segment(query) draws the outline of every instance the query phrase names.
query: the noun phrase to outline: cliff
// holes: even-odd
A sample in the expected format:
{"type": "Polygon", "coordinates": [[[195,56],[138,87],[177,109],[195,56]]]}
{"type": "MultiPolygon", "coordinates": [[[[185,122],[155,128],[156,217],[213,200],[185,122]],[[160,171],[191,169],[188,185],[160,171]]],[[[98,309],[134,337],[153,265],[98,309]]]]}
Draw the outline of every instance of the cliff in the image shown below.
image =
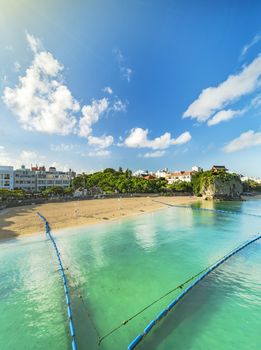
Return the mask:
{"type": "Polygon", "coordinates": [[[214,173],[210,171],[208,171],[197,174],[193,182],[193,189],[195,189],[196,194],[201,196],[205,199],[233,200],[237,200],[241,199],[241,195],[243,191],[243,185],[239,177],[235,174],[230,174],[223,171],[222,172],[214,173]]]}

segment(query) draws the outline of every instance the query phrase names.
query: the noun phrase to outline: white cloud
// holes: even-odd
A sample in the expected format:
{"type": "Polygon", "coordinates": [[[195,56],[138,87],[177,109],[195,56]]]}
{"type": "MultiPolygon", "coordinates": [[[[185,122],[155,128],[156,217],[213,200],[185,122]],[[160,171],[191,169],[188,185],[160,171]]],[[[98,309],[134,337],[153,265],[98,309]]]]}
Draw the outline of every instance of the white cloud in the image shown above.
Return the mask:
{"type": "Polygon", "coordinates": [[[261,102],[261,96],[260,94],[258,95],[254,98],[253,98],[251,102],[250,107],[256,108],[256,107],[260,106],[261,102]]]}
{"type": "Polygon", "coordinates": [[[20,155],[20,164],[23,164],[27,166],[30,166],[32,163],[42,161],[46,159],[46,156],[37,153],[37,152],[30,150],[23,150],[20,155]]]}
{"type": "Polygon", "coordinates": [[[88,143],[90,146],[94,146],[95,148],[100,150],[103,149],[110,147],[113,143],[114,139],[113,140],[113,136],[109,135],[108,136],[104,135],[100,137],[91,136],[91,134],[88,138],[88,143]]]}
{"type": "Polygon", "coordinates": [[[208,125],[211,126],[218,124],[221,122],[230,120],[234,118],[234,117],[243,113],[244,113],[244,110],[232,110],[228,109],[230,110],[222,110],[218,112],[209,120],[208,121],[208,125]]]}
{"type": "Polygon", "coordinates": [[[4,166],[8,166],[13,165],[13,160],[5,149],[5,147],[4,146],[0,146],[0,164],[4,166]]]}
{"type": "Polygon", "coordinates": [[[19,72],[19,71],[21,67],[20,63],[17,61],[15,62],[14,63],[14,70],[15,72],[19,72]]]}
{"type": "MultiPolygon", "coordinates": [[[[52,54],[44,49],[40,40],[26,32],[26,37],[28,45],[33,53],[33,60],[23,76],[19,77],[18,84],[12,88],[8,86],[5,87],[2,98],[7,107],[17,116],[19,122],[25,130],[35,131],[52,134],[68,135],[74,133],[81,137],[87,138],[88,144],[92,146],[95,152],[90,153],[103,156],[110,154],[105,149],[113,144],[113,137],[104,135],[100,137],[96,137],[92,135],[92,128],[94,124],[98,122],[104,113],[126,111],[126,104],[116,96],[97,100],[93,99],[90,104],[81,106],[73,96],[70,90],[63,82],[62,74],[64,67],[52,54]],[[82,115],[78,117],[80,110],[82,115]]],[[[59,144],[61,145],[51,145],[51,151],[69,151],[73,149],[74,145],[59,144]]],[[[124,58],[119,50],[118,60],[121,70],[126,68],[123,66],[124,58]]],[[[34,159],[36,155],[23,153],[21,158],[26,160],[30,158],[34,159]]],[[[104,91],[112,96],[113,92],[111,86],[104,87],[104,91]]],[[[17,71],[20,70],[20,64],[16,61],[13,68],[17,71]]],[[[4,83],[8,85],[7,78],[4,83]]]]}
{"type": "Polygon", "coordinates": [[[38,156],[36,152],[28,150],[23,150],[21,154],[21,159],[26,161],[30,161],[29,162],[37,159],[38,156]]]}
{"type": "Polygon", "coordinates": [[[261,34],[259,33],[257,34],[256,34],[250,43],[244,46],[241,52],[240,58],[242,58],[247,52],[250,48],[259,42],[260,42],[261,38],[261,34]]]}
{"type": "Polygon", "coordinates": [[[112,110],[116,112],[126,112],[126,104],[122,101],[119,99],[117,99],[117,100],[113,102],[112,106],[112,110]]]}
{"type": "Polygon", "coordinates": [[[189,132],[185,132],[183,133],[176,139],[171,140],[171,145],[178,145],[186,143],[190,141],[192,137],[190,133],[189,132]]]}
{"type": "Polygon", "coordinates": [[[137,128],[133,128],[130,133],[129,136],[125,139],[124,143],[127,147],[134,148],[143,148],[145,147],[155,149],[160,149],[167,148],[169,145],[171,137],[170,133],[166,133],[163,135],[154,139],[155,140],[149,140],[148,137],[148,129],[137,128]]]}
{"type": "Polygon", "coordinates": [[[111,95],[112,93],[113,95],[113,91],[111,87],[108,86],[104,88],[103,91],[111,95]]]}
{"type": "Polygon", "coordinates": [[[21,164],[23,164],[29,167],[31,163],[42,160],[46,159],[45,155],[41,155],[34,151],[28,150],[24,150],[20,153],[16,152],[15,156],[9,152],[8,152],[4,146],[0,146],[0,164],[2,165],[6,165],[13,166],[16,168],[20,168],[21,164]]]}
{"type": "Polygon", "coordinates": [[[157,158],[161,157],[165,155],[166,151],[162,150],[164,151],[157,151],[145,153],[143,156],[145,158],[157,158]]]}
{"type": "Polygon", "coordinates": [[[224,151],[228,153],[237,151],[242,149],[249,148],[255,146],[261,145],[261,132],[256,132],[256,134],[253,130],[249,130],[249,131],[243,133],[237,138],[236,138],[228,143],[223,149],[224,151]]]}
{"type": "Polygon", "coordinates": [[[34,53],[33,61],[31,65],[26,71],[25,77],[20,76],[18,85],[14,88],[7,87],[4,89],[3,100],[8,108],[12,110],[14,114],[18,116],[19,121],[26,130],[43,132],[51,134],[57,134],[66,135],[72,132],[76,124],[76,119],[73,114],[79,110],[79,103],[75,100],[67,87],[61,81],[60,75],[64,67],[55,59],[51,53],[44,51],[38,52],[41,46],[39,40],[35,38],[31,35],[27,33],[27,38],[29,45],[34,53]]]}
{"type": "Polygon", "coordinates": [[[128,67],[121,67],[121,71],[124,78],[129,82],[131,81],[131,77],[133,73],[132,69],[128,67]]]}
{"type": "Polygon", "coordinates": [[[95,156],[101,157],[105,157],[109,155],[110,155],[111,152],[108,150],[95,150],[97,151],[92,151],[87,154],[88,156],[93,157],[97,157],[95,156]]]}
{"type": "Polygon", "coordinates": [[[35,54],[40,50],[42,49],[42,44],[40,40],[40,39],[37,38],[30,34],[26,32],[26,38],[30,48],[35,54]]]}
{"type": "Polygon", "coordinates": [[[52,144],[50,146],[51,151],[60,152],[64,152],[71,151],[78,147],[78,145],[70,144],[66,144],[62,143],[60,144],[56,144],[58,145],[52,144]]]}
{"type": "Polygon", "coordinates": [[[7,75],[4,75],[1,79],[1,84],[5,86],[9,83],[8,80],[8,79],[7,75]]]}
{"type": "Polygon", "coordinates": [[[124,145],[131,148],[151,148],[156,150],[159,149],[165,149],[167,148],[171,145],[175,145],[182,144],[188,142],[191,138],[190,132],[186,132],[180,135],[177,139],[173,139],[171,138],[171,134],[167,132],[161,136],[156,138],[152,140],[148,139],[148,129],[137,128],[133,128],[130,133],[128,137],[124,140],[124,145]]]}
{"type": "Polygon", "coordinates": [[[187,117],[194,118],[201,122],[208,120],[213,113],[239,98],[254,91],[258,87],[260,82],[259,79],[261,75],[261,55],[260,55],[255,59],[247,66],[242,69],[241,72],[235,75],[231,75],[222,83],[215,87],[210,87],[203,90],[199,96],[187,109],[184,113],[182,117],[187,117]]]}
{"type": "Polygon", "coordinates": [[[82,137],[88,137],[92,132],[92,125],[96,123],[97,123],[100,118],[101,115],[107,110],[109,106],[109,102],[107,98],[102,98],[104,99],[97,100],[93,100],[91,105],[87,105],[83,106],[82,111],[83,116],[81,118],[79,122],[79,126],[78,135],[82,137]]]}
{"type": "Polygon", "coordinates": [[[117,60],[119,67],[121,73],[123,78],[129,82],[131,81],[131,77],[133,73],[133,70],[129,67],[126,66],[125,59],[121,51],[122,50],[116,49],[112,51],[113,52],[117,60]]]}
{"type": "Polygon", "coordinates": [[[67,164],[62,163],[54,161],[54,163],[53,161],[50,165],[50,167],[54,167],[59,170],[62,171],[70,171],[68,170],[72,167],[67,164]]]}

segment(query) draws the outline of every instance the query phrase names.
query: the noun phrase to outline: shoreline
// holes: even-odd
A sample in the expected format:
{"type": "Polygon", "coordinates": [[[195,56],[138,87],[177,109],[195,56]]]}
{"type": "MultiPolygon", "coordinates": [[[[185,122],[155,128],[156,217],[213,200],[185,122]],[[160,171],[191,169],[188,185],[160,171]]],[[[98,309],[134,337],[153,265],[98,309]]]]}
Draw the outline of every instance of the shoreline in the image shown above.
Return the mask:
{"type": "Polygon", "coordinates": [[[159,210],[165,208],[167,203],[179,205],[189,204],[201,201],[201,198],[190,196],[182,196],[172,197],[156,196],[154,197],[142,197],[124,198],[102,199],[97,199],[81,201],[75,201],[59,203],[51,203],[10,208],[4,209],[0,214],[0,241],[5,241],[16,238],[26,237],[34,235],[36,236],[44,232],[44,225],[35,213],[39,211],[48,221],[53,230],[67,229],[75,227],[81,227],[114,221],[121,218],[130,217],[159,210]],[[159,200],[163,203],[156,202],[153,200],[159,200]]]}

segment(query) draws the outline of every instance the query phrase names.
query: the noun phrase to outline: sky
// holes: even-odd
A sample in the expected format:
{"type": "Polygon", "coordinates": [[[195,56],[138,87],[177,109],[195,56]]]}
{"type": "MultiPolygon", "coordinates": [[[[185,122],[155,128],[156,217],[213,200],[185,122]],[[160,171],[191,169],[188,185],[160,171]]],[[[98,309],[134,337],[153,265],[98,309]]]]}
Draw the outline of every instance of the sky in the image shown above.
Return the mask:
{"type": "Polygon", "coordinates": [[[187,170],[196,165],[208,169],[214,164],[226,166],[229,170],[251,176],[261,176],[261,1],[234,1],[152,0],[84,0],[0,0],[0,165],[29,166],[33,164],[55,166],[60,170],[72,168],[78,172],[96,171],[107,167],[152,170],[167,168],[171,170],[187,170]]]}

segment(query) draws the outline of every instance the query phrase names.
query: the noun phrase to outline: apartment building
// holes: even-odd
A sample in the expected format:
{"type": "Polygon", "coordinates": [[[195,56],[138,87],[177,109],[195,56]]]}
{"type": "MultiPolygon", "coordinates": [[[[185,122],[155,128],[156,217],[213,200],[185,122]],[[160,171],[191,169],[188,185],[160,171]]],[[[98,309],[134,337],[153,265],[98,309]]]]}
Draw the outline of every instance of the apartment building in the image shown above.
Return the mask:
{"type": "Polygon", "coordinates": [[[169,173],[166,175],[166,180],[167,180],[169,184],[171,184],[178,181],[191,182],[192,176],[195,172],[196,171],[179,171],[175,172],[169,173]]]}
{"type": "Polygon", "coordinates": [[[72,178],[74,173],[70,170],[69,172],[57,171],[55,167],[50,167],[48,171],[43,165],[43,167],[39,167],[35,166],[37,167],[32,167],[32,170],[35,171],[36,175],[36,190],[39,191],[52,187],[57,186],[61,187],[66,188],[70,187],[70,182],[72,178]]]}
{"type": "Polygon", "coordinates": [[[198,166],[193,166],[191,170],[183,171],[179,171],[167,173],[165,177],[169,184],[171,184],[178,181],[189,182],[191,182],[192,178],[192,176],[198,172],[204,171],[202,170],[204,169],[198,166]]]}
{"type": "Polygon", "coordinates": [[[77,174],[70,169],[69,172],[57,171],[55,167],[51,167],[47,170],[44,166],[33,166],[29,169],[22,165],[20,169],[13,170],[13,167],[4,167],[0,166],[0,188],[17,189],[21,189],[27,192],[38,192],[47,188],[57,186],[65,188],[71,187],[70,186],[71,179],[75,177],[77,174]]]}
{"type": "Polygon", "coordinates": [[[242,175],[239,175],[242,182],[245,182],[251,180],[249,181],[253,181],[259,184],[261,184],[261,178],[254,177],[250,177],[242,175]]]}
{"type": "Polygon", "coordinates": [[[143,176],[147,176],[148,175],[148,171],[140,170],[136,170],[138,171],[133,172],[133,176],[139,177],[143,176]]]}
{"type": "Polygon", "coordinates": [[[3,189],[13,190],[14,188],[14,184],[13,177],[14,179],[13,167],[11,166],[0,166],[0,188],[3,189]]]}
{"type": "Polygon", "coordinates": [[[20,169],[16,169],[14,172],[14,189],[22,189],[29,192],[33,192],[36,191],[36,172],[30,169],[27,169],[23,164],[20,169]]]}
{"type": "Polygon", "coordinates": [[[155,173],[156,178],[163,178],[165,179],[169,173],[167,168],[164,169],[160,170],[157,170],[155,173]]]}

